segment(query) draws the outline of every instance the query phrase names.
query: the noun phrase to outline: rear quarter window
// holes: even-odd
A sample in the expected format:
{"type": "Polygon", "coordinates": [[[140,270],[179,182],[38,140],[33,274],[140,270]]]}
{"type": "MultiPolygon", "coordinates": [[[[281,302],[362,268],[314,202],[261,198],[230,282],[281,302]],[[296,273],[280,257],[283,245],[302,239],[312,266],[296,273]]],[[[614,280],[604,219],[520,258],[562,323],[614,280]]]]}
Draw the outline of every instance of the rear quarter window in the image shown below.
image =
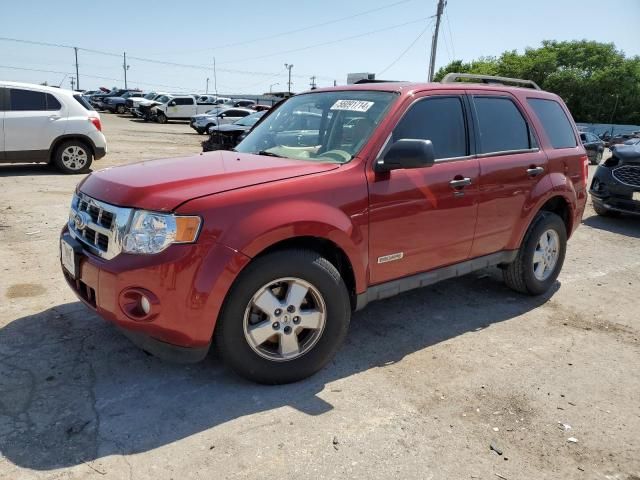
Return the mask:
{"type": "Polygon", "coordinates": [[[91,105],[83,96],[79,95],[73,95],[73,98],[85,109],[89,111],[94,111],[94,109],[91,105]]]}
{"type": "Polygon", "coordinates": [[[531,107],[540,121],[551,144],[554,149],[569,148],[575,147],[577,144],[572,125],[565,112],[558,102],[553,100],[533,98],[527,98],[528,103],[531,107]]]}

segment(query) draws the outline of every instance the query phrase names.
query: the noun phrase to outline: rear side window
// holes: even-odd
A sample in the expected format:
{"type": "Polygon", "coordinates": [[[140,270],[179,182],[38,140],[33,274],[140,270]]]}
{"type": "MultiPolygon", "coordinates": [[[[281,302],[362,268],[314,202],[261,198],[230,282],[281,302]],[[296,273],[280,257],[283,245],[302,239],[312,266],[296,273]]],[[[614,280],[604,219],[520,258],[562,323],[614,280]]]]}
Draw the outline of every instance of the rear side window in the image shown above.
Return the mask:
{"type": "Polygon", "coordinates": [[[46,94],[46,109],[50,111],[56,111],[61,109],[62,107],[60,103],[54,96],[50,94],[46,94]]]}
{"type": "Polygon", "coordinates": [[[420,101],[412,105],[396,127],[393,133],[393,142],[403,139],[419,139],[430,140],[433,145],[436,159],[459,157],[468,155],[465,118],[461,97],[432,97],[420,101]]]}
{"type": "Polygon", "coordinates": [[[174,100],[177,106],[178,105],[193,105],[195,100],[191,97],[187,98],[177,98],[174,100]]]}
{"type": "Polygon", "coordinates": [[[46,110],[46,94],[42,92],[18,89],[10,89],[10,110],[15,111],[42,111],[46,110]]]}
{"type": "Polygon", "coordinates": [[[523,150],[529,150],[532,146],[530,131],[526,121],[512,100],[508,98],[488,97],[475,97],[473,99],[478,120],[479,132],[480,153],[488,153],[523,150]]]}
{"type": "Polygon", "coordinates": [[[91,105],[83,96],[79,95],[73,95],[74,99],[87,110],[89,111],[93,111],[94,109],[91,105]]]}
{"type": "Polygon", "coordinates": [[[528,102],[539,119],[554,149],[569,148],[577,146],[573,129],[570,122],[561,106],[556,101],[544,99],[529,98],[528,102]]]}

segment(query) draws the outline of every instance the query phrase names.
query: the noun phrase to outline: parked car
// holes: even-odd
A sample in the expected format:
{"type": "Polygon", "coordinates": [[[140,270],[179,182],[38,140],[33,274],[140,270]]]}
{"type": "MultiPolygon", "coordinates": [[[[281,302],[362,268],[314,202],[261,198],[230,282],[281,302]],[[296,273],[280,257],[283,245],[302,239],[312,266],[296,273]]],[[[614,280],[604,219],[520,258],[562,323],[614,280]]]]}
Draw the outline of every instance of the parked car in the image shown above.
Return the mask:
{"type": "Polygon", "coordinates": [[[242,99],[226,99],[228,100],[224,101],[223,105],[231,107],[237,107],[250,108],[256,105],[256,102],[252,100],[242,99]]]}
{"type": "Polygon", "coordinates": [[[127,98],[125,102],[125,106],[126,110],[133,114],[134,112],[142,102],[151,101],[163,95],[167,94],[163,92],[150,92],[141,97],[131,97],[127,98]]]}
{"type": "Polygon", "coordinates": [[[100,116],[91,106],[81,94],[67,90],[32,84],[0,81],[0,131],[0,163],[50,163],[65,173],[83,173],[88,171],[93,161],[102,158],[107,152],[107,142],[101,130],[100,116]]]}
{"type": "Polygon", "coordinates": [[[103,108],[108,111],[112,113],[124,114],[126,111],[126,101],[129,99],[138,98],[142,99],[144,96],[143,92],[129,91],[118,97],[105,97],[102,102],[103,108]]]}
{"type": "Polygon", "coordinates": [[[90,96],[89,99],[90,102],[95,109],[104,109],[104,99],[111,97],[119,97],[123,95],[129,91],[128,89],[115,89],[108,93],[96,94],[90,96]]]}
{"type": "Polygon", "coordinates": [[[190,118],[190,126],[200,134],[204,134],[208,132],[211,127],[231,123],[255,113],[253,110],[245,108],[215,108],[202,115],[195,115],[190,118]]]}
{"type": "Polygon", "coordinates": [[[590,192],[594,209],[597,214],[603,216],[616,216],[624,214],[640,215],[640,144],[618,145],[612,151],[612,156],[598,166],[591,183],[590,192]]]}
{"type": "Polygon", "coordinates": [[[267,105],[260,104],[256,104],[249,108],[251,108],[256,111],[266,111],[271,109],[271,106],[267,105]]]}
{"type": "Polygon", "coordinates": [[[588,132],[580,132],[580,138],[589,158],[590,164],[598,164],[602,160],[604,149],[604,142],[596,135],[592,133],[588,132]]]}
{"type": "Polygon", "coordinates": [[[153,116],[151,110],[154,106],[159,105],[169,100],[173,95],[169,93],[158,93],[151,99],[146,99],[137,101],[135,100],[132,102],[134,106],[132,108],[131,113],[138,118],[142,118],[148,121],[153,119],[153,116]]]}
{"type": "MultiPolygon", "coordinates": [[[[155,114],[155,118],[158,123],[166,123],[170,120],[188,120],[195,115],[203,113],[211,109],[213,103],[201,103],[197,102],[195,97],[191,95],[177,95],[171,97],[166,101],[151,107],[152,114],[155,114]]],[[[160,99],[156,100],[159,103],[160,99]]]]}
{"type": "Polygon", "coordinates": [[[203,142],[203,151],[210,151],[220,149],[231,149],[237,145],[242,137],[246,133],[263,117],[266,112],[255,112],[232,123],[218,125],[210,127],[208,130],[210,137],[207,142],[203,142]]]}
{"type": "Polygon", "coordinates": [[[537,296],[550,290],[563,266],[568,238],[580,224],[587,197],[588,158],[568,109],[559,96],[538,89],[512,88],[496,83],[485,85],[456,81],[461,76],[449,74],[438,84],[381,83],[332,87],[292,96],[264,118],[233,151],[217,151],[184,158],[149,161],[102,170],[89,175],[74,193],[69,221],[60,234],[61,268],[70,287],[87,306],[115,325],[148,353],[178,361],[197,361],[207,356],[213,337],[222,359],[239,374],[261,383],[287,383],[314,374],[332,359],[347,335],[351,313],[376,300],[494,265],[502,268],[507,285],[519,292],[537,296]],[[288,135],[281,136],[284,119],[296,111],[315,112],[323,118],[313,146],[301,147],[288,135]],[[342,134],[346,124],[354,125],[347,139],[342,134]]]}

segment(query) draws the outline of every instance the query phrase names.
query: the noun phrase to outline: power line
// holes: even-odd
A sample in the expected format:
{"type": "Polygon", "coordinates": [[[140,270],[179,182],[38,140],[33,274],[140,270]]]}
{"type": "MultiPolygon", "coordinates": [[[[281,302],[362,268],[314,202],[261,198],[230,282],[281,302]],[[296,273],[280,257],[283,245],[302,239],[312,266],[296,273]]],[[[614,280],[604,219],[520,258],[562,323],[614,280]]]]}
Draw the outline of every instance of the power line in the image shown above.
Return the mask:
{"type": "Polygon", "coordinates": [[[376,75],[381,75],[387,71],[394,66],[397,62],[403,58],[403,57],[418,41],[427,31],[431,26],[433,22],[430,22],[418,35],[404,51],[394,60],[386,67],[376,75]]]}
{"type": "Polygon", "coordinates": [[[374,34],[398,28],[404,26],[424,21],[433,17],[426,17],[417,19],[383,28],[362,33],[329,41],[288,50],[285,50],[265,55],[263,55],[236,60],[224,62],[224,64],[245,62],[258,59],[262,59],[307,50],[318,47],[330,45],[374,34]]]}
{"type": "Polygon", "coordinates": [[[451,28],[447,11],[445,11],[445,17],[447,24],[448,31],[450,39],[450,43],[454,60],[456,56],[454,45],[451,28]]]}
{"type": "Polygon", "coordinates": [[[253,39],[238,42],[234,42],[217,46],[194,50],[194,49],[170,52],[161,52],[164,54],[195,52],[215,50],[240,46],[272,39],[281,37],[313,29],[348,20],[397,6],[414,0],[401,0],[393,3],[347,16],[291,30],[253,39]]]}

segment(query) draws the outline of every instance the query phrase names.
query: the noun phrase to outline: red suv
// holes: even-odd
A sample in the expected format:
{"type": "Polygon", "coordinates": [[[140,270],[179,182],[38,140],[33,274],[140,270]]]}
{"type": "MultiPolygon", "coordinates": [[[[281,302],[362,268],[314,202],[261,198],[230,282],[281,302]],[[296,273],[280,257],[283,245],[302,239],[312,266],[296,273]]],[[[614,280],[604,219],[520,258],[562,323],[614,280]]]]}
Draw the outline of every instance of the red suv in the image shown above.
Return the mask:
{"type": "Polygon", "coordinates": [[[375,300],[493,265],[501,267],[508,287],[533,296],[546,292],[556,280],[564,260],[567,239],[580,223],[586,201],[587,157],[568,109],[557,95],[541,91],[530,81],[477,77],[459,83],[460,75],[450,75],[438,84],[381,83],[322,89],[293,96],[265,116],[233,151],[217,151],[189,157],[145,162],[94,172],[78,186],[72,202],[69,221],[61,233],[61,261],[65,278],[83,302],[114,324],[143,349],[165,359],[189,362],[205,358],[213,339],[225,362],[241,375],[258,382],[281,383],[299,380],[318,371],[333,357],[346,336],[352,312],[375,300]],[[291,130],[292,120],[302,112],[318,119],[310,129],[291,130]],[[530,88],[505,86],[512,81],[530,88]]]}

